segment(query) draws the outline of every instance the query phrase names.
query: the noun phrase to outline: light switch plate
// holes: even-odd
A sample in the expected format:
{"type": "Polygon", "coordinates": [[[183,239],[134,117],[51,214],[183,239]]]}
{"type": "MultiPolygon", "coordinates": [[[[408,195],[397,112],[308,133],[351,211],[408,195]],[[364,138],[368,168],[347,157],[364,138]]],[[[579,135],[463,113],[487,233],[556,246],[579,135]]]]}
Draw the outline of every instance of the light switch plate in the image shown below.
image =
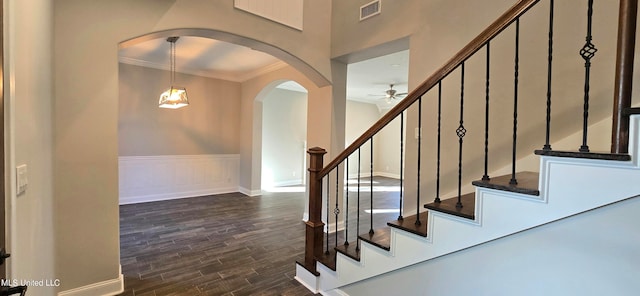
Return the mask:
{"type": "Polygon", "coordinates": [[[16,188],[17,193],[15,194],[19,195],[25,192],[27,188],[28,183],[27,170],[27,164],[23,164],[16,167],[16,174],[17,190],[16,188]]]}
{"type": "Polygon", "coordinates": [[[422,129],[418,127],[416,127],[415,130],[414,135],[415,139],[418,139],[422,137],[422,129]]]}

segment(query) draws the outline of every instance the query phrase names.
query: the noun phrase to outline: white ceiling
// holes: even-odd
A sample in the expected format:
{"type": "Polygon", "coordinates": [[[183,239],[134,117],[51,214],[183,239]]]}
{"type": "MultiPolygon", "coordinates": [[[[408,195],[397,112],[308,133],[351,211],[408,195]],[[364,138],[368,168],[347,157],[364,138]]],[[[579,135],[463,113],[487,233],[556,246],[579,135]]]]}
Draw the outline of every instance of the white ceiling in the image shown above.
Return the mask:
{"type": "MultiPolygon", "coordinates": [[[[270,71],[286,66],[283,62],[268,54],[245,47],[207,38],[183,36],[176,43],[176,71],[186,73],[232,81],[241,82],[270,71]]],[[[386,103],[385,92],[389,88],[389,84],[393,84],[398,93],[407,92],[408,68],[409,51],[405,50],[399,52],[355,63],[348,64],[347,81],[347,98],[353,100],[376,104],[382,109],[392,106],[386,103]]],[[[170,70],[169,54],[170,50],[170,43],[163,38],[146,41],[120,50],[119,55],[120,62],[147,67],[170,70]]],[[[284,88],[295,87],[295,84],[286,84],[284,88]]]]}

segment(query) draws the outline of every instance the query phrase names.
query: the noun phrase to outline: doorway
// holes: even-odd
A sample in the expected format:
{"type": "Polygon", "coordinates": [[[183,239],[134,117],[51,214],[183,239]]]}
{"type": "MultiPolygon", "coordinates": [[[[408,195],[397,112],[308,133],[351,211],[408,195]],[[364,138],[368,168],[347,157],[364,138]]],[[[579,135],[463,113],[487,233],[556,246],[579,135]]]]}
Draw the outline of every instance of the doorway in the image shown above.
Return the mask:
{"type": "Polygon", "coordinates": [[[294,81],[288,81],[280,84],[267,93],[262,99],[262,148],[261,181],[262,190],[273,191],[279,187],[304,185],[306,178],[307,100],[307,90],[294,81]]]}

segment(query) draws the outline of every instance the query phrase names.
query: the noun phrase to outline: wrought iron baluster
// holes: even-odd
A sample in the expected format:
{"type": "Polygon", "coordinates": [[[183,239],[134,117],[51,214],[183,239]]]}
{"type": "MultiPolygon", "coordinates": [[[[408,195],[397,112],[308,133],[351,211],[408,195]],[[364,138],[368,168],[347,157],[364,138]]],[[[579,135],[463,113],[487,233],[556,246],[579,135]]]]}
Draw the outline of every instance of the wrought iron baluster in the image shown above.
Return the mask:
{"type": "Polygon", "coordinates": [[[349,245],[348,238],[348,232],[349,226],[348,224],[349,218],[348,212],[349,214],[349,157],[346,157],[345,170],[345,182],[346,188],[345,197],[346,201],[345,212],[345,240],[344,245],[347,246],[349,245]]]}
{"type": "Polygon", "coordinates": [[[490,42],[487,42],[486,47],[486,67],[485,104],[485,131],[484,154],[484,174],[482,178],[483,181],[489,181],[490,179],[488,172],[488,155],[489,133],[489,113],[490,91],[490,42]]]}
{"type": "Polygon", "coordinates": [[[398,220],[403,220],[403,214],[402,216],[403,210],[403,159],[404,137],[404,131],[403,133],[404,127],[404,112],[401,112],[400,115],[400,179],[399,202],[399,213],[398,220]]]}
{"type": "Polygon", "coordinates": [[[338,216],[340,212],[338,203],[339,185],[339,165],[337,165],[335,169],[336,171],[336,181],[335,202],[335,207],[333,211],[335,216],[335,247],[337,247],[338,243],[338,216]]]}
{"type": "Polygon", "coordinates": [[[356,244],[356,251],[360,251],[360,241],[359,237],[360,231],[360,195],[361,189],[360,191],[361,171],[361,149],[359,146],[358,151],[358,159],[357,180],[357,209],[356,216],[357,220],[356,225],[356,235],[357,239],[356,244]]]}
{"type": "Polygon", "coordinates": [[[461,208],[464,206],[461,202],[461,194],[462,172],[462,159],[463,139],[466,133],[466,130],[464,126],[464,91],[465,61],[461,65],[461,80],[460,103],[460,117],[459,126],[456,130],[456,133],[459,139],[458,176],[458,200],[456,204],[456,208],[461,208]]]}
{"type": "Polygon", "coordinates": [[[589,152],[589,148],[587,144],[588,114],[589,116],[589,100],[590,78],[591,59],[593,58],[597,50],[592,41],[592,27],[593,5],[593,0],[588,0],[587,21],[587,30],[586,43],[580,51],[580,55],[585,61],[585,73],[584,96],[583,121],[583,139],[582,144],[579,150],[581,152],[589,152]]]}
{"type": "Polygon", "coordinates": [[[417,187],[416,210],[416,218],[415,225],[421,225],[420,217],[419,213],[420,207],[420,185],[421,177],[420,179],[421,169],[421,151],[422,129],[422,96],[420,96],[418,100],[418,142],[417,165],[417,187]]]}
{"type": "Polygon", "coordinates": [[[373,137],[371,137],[370,140],[370,228],[369,233],[372,234],[374,233],[373,224],[373,193],[374,189],[373,188],[373,179],[374,165],[373,154],[374,150],[373,143],[373,137]]]}
{"type": "Polygon", "coordinates": [[[547,85],[546,118],[546,130],[545,143],[542,150],[548,151],[552,150],[550,143],[550,133],[551,111],[551,98],[552,94],[551,90],[552,82],[552,68],[553,46],[553,30],[554,4],[554,0],[550,0],[549,21],[548,44],[548,62],[547,85]]]}
{"type": "Polygon", "coordinates": [[[519,18],[516,21],[515,46],[514,77],[514,100],[513,123],[513,132],[512,155],[512,171],[511,178],[509,184],[514,185],[518,184],[515,174],[516,174],[516,158],[517,138],[518,108],[518,103],[519,63],[519,43],[520,23],[519,18]]]}
{"type": "Polygon", "coordinates": [[[442,79],[438,83],[438,101],[437,122],[438,120],[437,127],[437,157],[436,192],[436,197],[434,201],[438,203],[442,202],[441,201],[440,196],[440,172],[441,150],[441,114],[442,92],[442,79]]]}

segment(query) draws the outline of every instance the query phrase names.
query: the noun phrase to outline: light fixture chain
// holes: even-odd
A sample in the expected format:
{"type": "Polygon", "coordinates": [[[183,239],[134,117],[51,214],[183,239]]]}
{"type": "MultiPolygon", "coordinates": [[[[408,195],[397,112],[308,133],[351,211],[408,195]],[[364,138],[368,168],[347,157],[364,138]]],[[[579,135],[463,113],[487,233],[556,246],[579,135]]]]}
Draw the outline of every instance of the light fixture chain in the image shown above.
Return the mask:
{"type": "Polygon", "coordinates": [[[175,79],[175,41],[174,41],[172,42],[171,43],[171,85],[173,88],[173,86],[175,79]]]}

